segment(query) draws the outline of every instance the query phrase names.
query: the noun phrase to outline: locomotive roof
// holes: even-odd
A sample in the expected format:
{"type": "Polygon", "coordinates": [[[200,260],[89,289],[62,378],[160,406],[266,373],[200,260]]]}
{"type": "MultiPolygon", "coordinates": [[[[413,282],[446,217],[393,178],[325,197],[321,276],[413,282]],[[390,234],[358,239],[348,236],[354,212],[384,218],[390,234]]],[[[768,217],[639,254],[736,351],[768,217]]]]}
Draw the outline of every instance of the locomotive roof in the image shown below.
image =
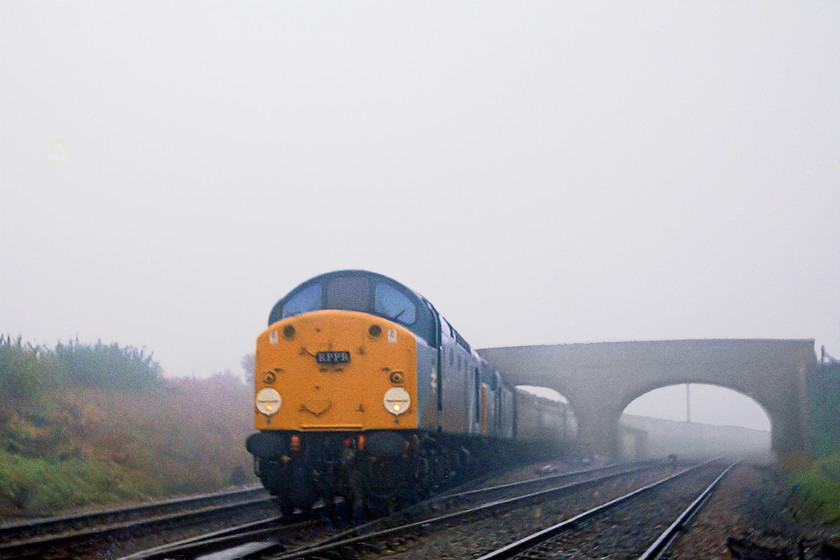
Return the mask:
{"type": "Polygon", "coordinates": [[[359,276],[364,276],[374,279],[383,280],[397,286],[405,292],[409,293],[419,300],[429,303],[424,296],[392,278],[382,274],[361,269],[345,269],[325,273],[315,276],[303,282],[287,293],[278,303],[282,303],[289,296],[308,284],[323,280],[327,280],[334,277],[359,276]]]}
{"type": "Polygon", "coordinates": [[[310,310],[323,309],[322,304],[326,305],[327,293],[319,291],[308,295],[307,290],[311,291],[310,287],[318,286],[322,289],[331,284],[333,279],[363,278],[369,281],[372,290],[374,286],[385,284],[404,296],[414,310],[404,318],[398,318],[402,312],[392,316],[384,310],[374,311],[374,300],[379,301],[372,291],[370,295],[371,300],[359,308],[339,306],[340,309],[354,309],[360,311],[370,312],[401,323],[430,344],[434,344],[436,328],[434,306],[420,294],[391,278],[384,275],[364,270],[347,269],[325,273],[309,279],[294,288],[274,305],[269,315],[269,326],[282,318],[310,310]],[[299,308],[300,302],[296,298],[310,302],[299,308]],[[286,308],[292,305],[292,309],[286,308]]]}

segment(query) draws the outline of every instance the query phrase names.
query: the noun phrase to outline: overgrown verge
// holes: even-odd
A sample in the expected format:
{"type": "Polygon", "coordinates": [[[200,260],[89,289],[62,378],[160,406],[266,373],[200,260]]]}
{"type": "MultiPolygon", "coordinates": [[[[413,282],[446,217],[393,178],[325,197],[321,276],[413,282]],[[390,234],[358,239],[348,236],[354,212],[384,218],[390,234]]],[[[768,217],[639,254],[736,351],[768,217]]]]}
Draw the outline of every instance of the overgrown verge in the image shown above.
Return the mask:
{"type": "Polygon", "coordinates": [[[806,513],[827,523],[840,524],[840,362],[821,363],[808,382],[811,426],[811,436],[816,456],[815,460],[803,461],[790,470],[789,478],[792,487],[806,513]]]}
{"type": "Polygon", "coordinates": [[[802,505],[808,514],[828,523],[840,525],[840,453],[835,453],[826,457],[817,459],[791,473],[790,479],[802,505]]]}
{"type": "Polygon", "coordinates": [[[229,372],[206,379],[163,379],[158,364],[142,350],[102,344],[86,345],[77,341],[51,349],[0,336],[0,480],[0,518],[31,514],[49,514],[97,505],[221,489],[229,485],[254,482],[249,456],[244,449],[244,439],[252,431],[251,389],[229,372]]]}

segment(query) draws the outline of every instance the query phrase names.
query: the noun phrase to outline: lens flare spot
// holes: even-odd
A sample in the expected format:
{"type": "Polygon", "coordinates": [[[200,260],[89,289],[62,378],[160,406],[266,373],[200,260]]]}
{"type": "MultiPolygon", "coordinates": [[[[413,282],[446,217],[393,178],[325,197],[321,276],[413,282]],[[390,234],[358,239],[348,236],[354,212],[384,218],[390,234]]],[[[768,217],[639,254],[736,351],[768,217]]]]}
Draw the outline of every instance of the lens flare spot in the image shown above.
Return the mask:
{"type": "Polygon", "coordinates": [[[48,158],[51,162],[59,164],[66,164],[69,160],[69,155],[66,144],[60,139],[53,142],[50,147],[48,158]]]}

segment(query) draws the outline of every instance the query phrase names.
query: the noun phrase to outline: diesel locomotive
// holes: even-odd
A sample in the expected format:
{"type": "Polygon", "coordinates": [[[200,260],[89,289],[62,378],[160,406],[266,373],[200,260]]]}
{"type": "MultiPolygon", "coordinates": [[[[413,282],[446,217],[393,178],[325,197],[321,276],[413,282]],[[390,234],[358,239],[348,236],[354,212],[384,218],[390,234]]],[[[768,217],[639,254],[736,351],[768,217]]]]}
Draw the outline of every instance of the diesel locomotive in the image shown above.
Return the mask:
{"type": "MultiPolygon", "coordinates": [[[[268,327],[257,338],[255,360],[255,426],[258,431],[247,438],[246,448],[254,457],[255,471],[264,486],[278,498],[283,515],[310,508],[319,500],[331,505],[340,497],[357,512],[365,508],[393,508],[417,499],[440,486],[480,472],[486,465],[503,460],[516,439],[529,439],[529,426],[517,425],[517,407],[528,407],[529,399],[504,384],[500,374],[475,351],[426,298],[388,277],[367,271],[347,270],[324,274],[308,280],[277,302],[269,314],[268,327]]],[[[561,407],[550,413],[542,402],[539,417],[556,416],[552,422],[567,421],[568,411],[561,407]]]]}

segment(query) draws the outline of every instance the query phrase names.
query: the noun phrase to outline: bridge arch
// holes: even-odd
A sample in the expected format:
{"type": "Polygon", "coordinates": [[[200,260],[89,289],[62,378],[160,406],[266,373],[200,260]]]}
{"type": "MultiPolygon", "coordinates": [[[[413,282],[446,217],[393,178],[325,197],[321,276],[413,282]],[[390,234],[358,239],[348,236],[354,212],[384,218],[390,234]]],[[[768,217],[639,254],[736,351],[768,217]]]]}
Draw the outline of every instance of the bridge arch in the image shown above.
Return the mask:
{"type": "Polygon", "coordinates": [[[621,458],[649,456],[662,456],[674,454],[684,457],[728,455],[733,457],[749,454],[755,457],[766,457],[771,450],[772,419],[767,409],[757,401],[741,392],[719,385],[692,383],[689,391],[686,384],[672,385],[655,389],[632,400],[624,409],[619,421],[619,436],[622,448],[621,458]]]}
{"type": "MultiPolygon", "coordinates": [[[[690,382],[692,399],[691,410],[692,421],[700,423],[708,423],[704,420],[697,417],[703,416],[703,404],[698,403],[698,394],[702,394],[710,388],[721,397],[729,396],[729,400],[737,400],[741,406],[746,402],[750,402],[754,412],[760,411],[761,417],[767,421],[767,431],[772,427],[772,417],[764,405],[749,395],[735,388],[718,384],[712,384],[697,382],[690,382]]],[[[689,383],[676,383],[655,388],[631,398],[623,410],[623,414],[644,415],[637,411],[643,409],[643,403],[647,397],[660,393],[665,393],[669,389],[680,389],[678,396],[673,397],[679,402],[674,410],[679,410],[680,418],[668,417],[673,421],[680,421],[685,419],[685,386],[689,383]]],[[[764,429],[754,426],[749,429],[764,429]]],[[[677,391],[672,391],[675,395],[677,391]]]]}
{"type": "Polygon", "coordinates": [[[625,407],[637,397],[658,388],[683,383],[702,383],[730,388],[755,400],[768,412],[772,426],[772,448],[779,453],[799,452],[807,449],[807,420],[806,373],[817,366],[813,340],[697,340],[601,343],[480,349],[480,354],[498,369],[507,382],[514,385],[547,386],[567,397],[577,417],[580,446],[590,453],[613,457],[618,455],[618,421],[625,407]]]}

